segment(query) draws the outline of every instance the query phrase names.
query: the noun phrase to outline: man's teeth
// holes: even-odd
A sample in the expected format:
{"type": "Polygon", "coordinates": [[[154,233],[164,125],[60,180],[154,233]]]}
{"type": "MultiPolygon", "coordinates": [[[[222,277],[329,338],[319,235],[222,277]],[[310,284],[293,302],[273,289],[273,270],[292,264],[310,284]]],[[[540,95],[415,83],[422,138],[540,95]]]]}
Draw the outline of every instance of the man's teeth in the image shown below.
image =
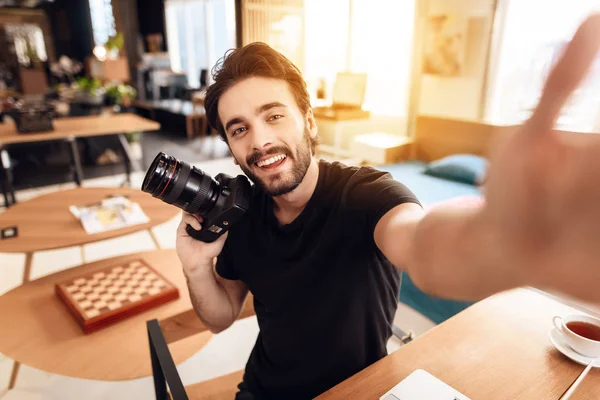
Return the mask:
{"type": "Polygon", "coordinates": [[[270,158],[262,161],[257,162],[257,166],[262,167],[267,166],[285,158],[287,156],[283,155],[277,155],[275,156],[270,158]]]}

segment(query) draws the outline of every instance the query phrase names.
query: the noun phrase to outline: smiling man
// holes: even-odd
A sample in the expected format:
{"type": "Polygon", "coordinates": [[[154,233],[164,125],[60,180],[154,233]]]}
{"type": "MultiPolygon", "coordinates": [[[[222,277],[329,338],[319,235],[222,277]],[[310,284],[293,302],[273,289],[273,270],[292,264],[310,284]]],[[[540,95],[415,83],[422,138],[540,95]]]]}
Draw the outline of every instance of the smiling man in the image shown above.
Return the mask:
{"type": "Polygon", "coordinates": [[[439,206],[426,214],[410,190],[387,174],[368,167],[357,168],[315,159],[317,129],[304,82],[298,69],[288,60],[265,44],[253,43],[227,54],[206,94],[206,110],[210,125],[219,131],[239,166],[255,184],[250,211],[215,243],[198,242],[186,235],[186,224],[201,230],[201,221],[185,213],[178,229],[177,247],[196,312],[213,333],[228,328],[238,317],[249,290],[253,293],[260,332],[246,366],[237,399],[310,399],[385,356],[400,285],[397,267],[407,272],[421,289],[443,297],[475,300],[494,293],[525,285],[556,289],[589,301],[599,301],[600,260],[600,191],[596,174],[600,167],[600,139],[591,135],[564,138],[551,130],[562,106],[584,76],[600,46],[600,15],[585,21],[550,77],[537,110],[521,130],[494,151],[486,183],[486,203],[476,207],[439,206]]]}

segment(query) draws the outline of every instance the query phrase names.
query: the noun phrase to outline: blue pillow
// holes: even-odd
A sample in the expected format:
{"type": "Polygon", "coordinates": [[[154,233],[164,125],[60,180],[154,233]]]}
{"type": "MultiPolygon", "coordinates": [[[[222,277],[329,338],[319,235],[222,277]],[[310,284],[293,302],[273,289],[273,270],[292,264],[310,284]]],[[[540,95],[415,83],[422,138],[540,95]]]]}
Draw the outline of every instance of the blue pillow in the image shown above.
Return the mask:
{"type": "Polygon", "coordinates": [[[484,178],[488,163],[487,158],[469,154],[454,154],[429,163],[424,172],[428,175],[455,181],[474,185],[478,185],[482,183],[484,178]]]}

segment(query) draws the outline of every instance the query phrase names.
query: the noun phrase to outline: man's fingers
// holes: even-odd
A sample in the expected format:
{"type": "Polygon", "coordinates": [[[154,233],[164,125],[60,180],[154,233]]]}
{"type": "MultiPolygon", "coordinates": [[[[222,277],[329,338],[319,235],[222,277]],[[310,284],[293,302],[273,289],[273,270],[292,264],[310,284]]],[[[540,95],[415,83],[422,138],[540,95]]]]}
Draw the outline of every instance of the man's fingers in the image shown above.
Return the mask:
{"type": "Polygon", "coordinates": [[[531,118],[535,123],[536,131],[543,132],[553,128],[564,105],[586,76],[598,54],[600,47],[600,14],[593,14],[580,25],[571,41],[551,71],[547,80],[537,107],[531,118]]]}
{"type": "Polygon", "coordinates": [[[182,216],[182,220],[180,224],[180,230],[185,231],[185,229],[187,225],[191,225],[195,230],[201,230],[201,224],[198,218],[188,213],[184,212],[182,216]]]}

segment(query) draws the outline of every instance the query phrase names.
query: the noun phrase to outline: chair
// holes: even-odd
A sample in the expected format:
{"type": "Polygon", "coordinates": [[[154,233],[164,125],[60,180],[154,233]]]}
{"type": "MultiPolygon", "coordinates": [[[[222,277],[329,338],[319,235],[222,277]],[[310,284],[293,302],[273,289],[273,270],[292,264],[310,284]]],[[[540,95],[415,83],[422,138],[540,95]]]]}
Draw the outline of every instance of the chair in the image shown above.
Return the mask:
{"type": "MultiPolygon", "coordinates": [[[[207,136],[208,125],[204,105],[204,100],[205,92],[195,92],[191,98],[191,113],[186,116],[186,129],[188,140],[197,136],[203,137],[207,136]]],[[[212,136],[214,136],[213,132],[212,136]]]]}
{"type": "MultiPolygon", "coordinates": [[[[184,387],[168,347],[168,345],[182,339],[207,330],[206,326],[202,323],[193,310],[189,310],[159,321],[155,319],[147,321],[147,327],[156,399],[161,400],[167,399],[178,400],[196,399],[203,400],[232,400],[238,390],[237,386],[243,380],[243,371],[238,371],[219,377],[184,387]],[[170,394],[167,390],[167,383],[170,390],[170,394]]],[[[253,297],[250,293],[237,320],[255,315],[253,297]]]]}

